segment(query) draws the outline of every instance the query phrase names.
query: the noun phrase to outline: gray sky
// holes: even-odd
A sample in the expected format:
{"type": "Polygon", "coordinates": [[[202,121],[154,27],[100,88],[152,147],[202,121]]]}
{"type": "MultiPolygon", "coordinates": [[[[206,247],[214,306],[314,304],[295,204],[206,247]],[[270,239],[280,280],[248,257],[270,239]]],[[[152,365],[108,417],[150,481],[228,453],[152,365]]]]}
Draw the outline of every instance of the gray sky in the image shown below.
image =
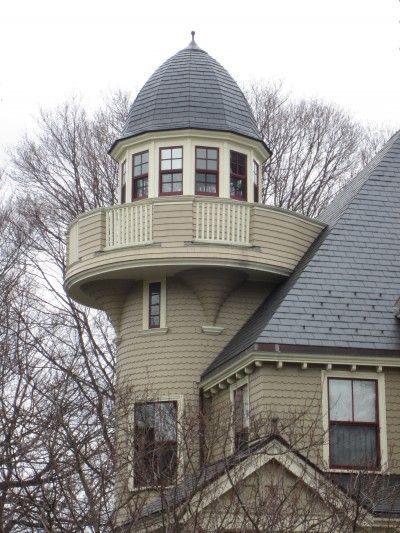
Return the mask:
{"type": "Polygon", "coordinates": [[[74,94],[79,96],[88,108],[95,107],[104,95],[117,88],[128,89],[134,95],[152,73],[163,61],[188,44],[191,30],[196,30],[196,42],[226,68],[241,83],[259,79],[281,80],[297,96],[315,96],[338,104],[365,122],[400,128],[400,2],[395,0],[91,0],[0,0],[0,161],[4,159],[5,148],[16,141],[23,131],[29,130],[40,107],[53,107],[74,94]]]}

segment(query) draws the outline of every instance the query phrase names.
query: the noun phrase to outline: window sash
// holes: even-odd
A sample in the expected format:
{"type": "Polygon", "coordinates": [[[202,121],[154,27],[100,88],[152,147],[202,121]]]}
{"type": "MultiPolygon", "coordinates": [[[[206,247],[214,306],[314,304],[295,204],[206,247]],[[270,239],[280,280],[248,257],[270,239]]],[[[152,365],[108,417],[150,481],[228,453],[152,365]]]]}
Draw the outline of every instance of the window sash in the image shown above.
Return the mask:
{"type": "Polygon", "coordinates": [[[254,159],[253,163],[253,167],[254,195],[254,202],[259,202],[259,165],[254,159]]]}
{"type": "Polygon", "coordinates": [[[142,486],[167,485],[171,484],[175,476],[177,468],[177,402],[173,401],[167,401],[163,402],[157,402],[137,403],[134,408],[135,414],[134,441],[134,449],[135,453],[134,462],[134,484],[138,487],[142,486]],[[161,426],[166,419],[165,415],[170,408],[170,421],[174,426],[170,428],[167,427],[167,431],[161,426]],[[141,428],[140,423],[146,423],[146,419],[150,424],[141,428]],[[164,437],[168,436],[169,438],[160,438],[164,431],[164,437]],[[167,411],[163,408],[167,406],[167,411]]]}
{"type": "Polygon", "coordinates": [[[241,200],[246,200],[247,196],[247,158],[246,154],[244,154],[230,150],[230,197],[234,199],[241,200]]]}
{"type": "Polygon", "coordinates": [[[121,165],[121,203],[125,203],[126,201],[126,161],[125,159],[121,165]]]}
{"type": "Polygon", "coordinates": [[[149,154],[148,150],[141,152],[132,155],[132,201],[148,197],[148,166],[149,154]]]}
{"type": "Polygon", "coordinates": [[[380,468],[380,442],[378,396],[378,381],[373,379],[335,378],[328,378],[328,402],[329,424],[329,462],[331,468],[356,469],[362,468],[375,470],[380,468]],[[373,384],[373,397],[374,405],[370,406],[371,413],[368,421],[359,416],[365,406],[365,398],[357,397],[357,388],[362,384],[373,384]],[[342,387],[342,394],[347,393],[346,397],[341,399],[336,392],[331,389],[336,385],[342,387]],[[343,403],[339,408],[333,404],[333,400],[343,403]],[[360,409],[357,407],[360,402],[360,409]]]}
{"type": "Polygon", "coordinates": [[[149,329],[160,328],[161,310],[161,282],[149,283],[149,329]]]}
{"type": "Polygon", "coordinates": [[[196,146],[195,151],[195,194],[213,196],[218,196],[219,192],[219,149],[217,148],[201,146],[196,146]]]}
{"type": "Polygon", "coordinates": [[[236,388],[233,392],[233,416],[234,438],[234,442],[235,452],[247,446],[249,437],[249,412],[248,389],[248,385],[246,384],[236,388]]]}
{"type": "Polygon", "coordinates": [[[159,157],[159,195],[181,195],[183,192],[183,146],[175,146],[173,147],[166,147],[160,148],[159,157]]]}

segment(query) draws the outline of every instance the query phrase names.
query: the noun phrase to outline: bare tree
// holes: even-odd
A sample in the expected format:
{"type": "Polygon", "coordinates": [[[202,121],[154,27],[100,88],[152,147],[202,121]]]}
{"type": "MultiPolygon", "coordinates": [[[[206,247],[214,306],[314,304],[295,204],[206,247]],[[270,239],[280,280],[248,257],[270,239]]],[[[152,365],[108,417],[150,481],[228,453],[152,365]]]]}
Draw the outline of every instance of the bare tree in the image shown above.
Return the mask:
{"type": "Polygon", "coordinates": [[[314,99],[295,100],[288,95],[280,83],[251,84],[245,92],[253,109],[257,123],[265,141],[272,150],[272,156],[265,164],[263,170],[264,185],[263,192],[264,203],[293,210],[309,216],[316,216],[327,204],[344,182],[356,174],[374,155],[382,146],[389,136],[388,129],[374,129],[364,127],[337,106],[314,99]]]}

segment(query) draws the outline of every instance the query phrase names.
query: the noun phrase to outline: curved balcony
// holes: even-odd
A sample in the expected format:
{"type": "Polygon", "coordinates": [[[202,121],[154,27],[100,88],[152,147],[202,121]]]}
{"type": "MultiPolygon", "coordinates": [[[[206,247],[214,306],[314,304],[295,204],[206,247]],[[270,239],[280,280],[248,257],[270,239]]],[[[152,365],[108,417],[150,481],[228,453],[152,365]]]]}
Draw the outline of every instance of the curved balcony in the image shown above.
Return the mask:
{"type": "Polygon", "coordinates": [[[126,205],[94,210],[77,217],[70,226],[68,238],[68,263],[65,280],[66,289],[74,299],[88,305],[92,304],[85,290],[85,283],[103,279],[142,279],[161,274],[172,275],[188,269],[206,267],[225,267],[245,272],[252,279],[268,279],[288,276],[324,226],[319,222],[288,211],[264,205],[239,202],[227,199],[184,196],[171,198],[153,198],[126,205]]]}

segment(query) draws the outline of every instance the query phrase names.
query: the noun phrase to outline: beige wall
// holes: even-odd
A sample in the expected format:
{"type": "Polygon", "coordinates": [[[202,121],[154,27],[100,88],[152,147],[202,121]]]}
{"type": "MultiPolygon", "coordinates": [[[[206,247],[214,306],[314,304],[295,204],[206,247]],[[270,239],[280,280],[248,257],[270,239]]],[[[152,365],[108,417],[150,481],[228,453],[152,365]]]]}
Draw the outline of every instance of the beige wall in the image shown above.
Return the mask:
{"type": "MultiPolygon", "coordinates": [[[[323,418],[324,410],[322,388],[322,375],[325,367],[311,366],[304,370],[298,365],[285,365],[280,370],[274,364],[267,364],[257,369],[249,376],[250,417],[253,428],[253,438],[255,428],[258,435],[268,434],[271,430],[271,418],[278,417],[279,432],[292,443],[296,448],[318,464],[323,466],[323,445],[327,443],[327,435],[323,428],[323,418]]],[[[386,369],[382,380],[385,391],[384,397],[386,405],[386,423],[381,412],[381,433],[386,435],[388,454],[388,465],[390,473],[400,473],[400,369],[386,369]]],[[[222,423],[231,424],[228,419],[231,408],[229,387],[205,400],[205,409],[208,417],[213,420],[218,419],[222,423]]],[[[213,461],[223,456],[222,436],[217,446],[214,446],[213,461]]],[[[353,378],[369,376],[378,379],[379,374],[373,372],[365,373],[351,372],[353,378]]],[[[224,452],[229,454],[230,449],[228,443],[224,452]]]]}

